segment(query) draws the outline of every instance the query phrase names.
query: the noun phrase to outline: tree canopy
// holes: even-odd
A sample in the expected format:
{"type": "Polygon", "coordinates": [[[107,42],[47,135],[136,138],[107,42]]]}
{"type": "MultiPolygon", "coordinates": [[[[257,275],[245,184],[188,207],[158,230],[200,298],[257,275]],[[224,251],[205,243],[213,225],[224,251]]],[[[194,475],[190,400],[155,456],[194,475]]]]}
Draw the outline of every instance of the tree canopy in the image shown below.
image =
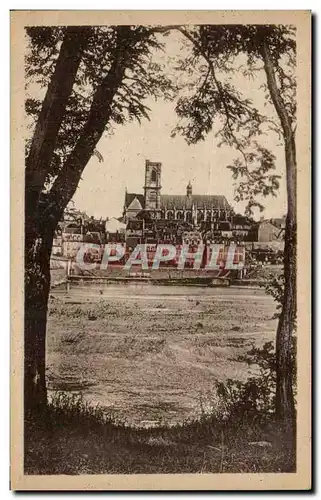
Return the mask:
{"type": "Polygon", "coordinates": [[[278,136],[279,140],[284,141],[282,127],[275,113],[271,115],[270,109],[265,112],[257,107],[251,98],[244,96],[239,89],[238,80],[242,78],[249,81],[249,87],[256,77],[262,79],[261,89],[266,104],[274,104],[266,80],[261,78],[264,73],[264,51],[268,49],[280,93],[289,116],[291,129],[295,131],[296,102],[295,97],[296,85],[294,73],[295,67],[295,30],[289,26],[224,25],[218,26],[205,25],[193,27],[178,27],[179,31],[183,34],[190,46],[189,56],[180,59],[178,69],[184,73],[195,75],[193,85],[187,83],[185,87],[186,92],[178,99],[176,111],[180,120],[172,135],[182,134],[190,145],[205,139],[215,127],[219,146],[224,144],[235,149],[238,153],[233,163],[229,166],[234,180],[239,180],[236,191],[235,201],[247,201],[246,213],[251,214],[255,205],[262,211],[264,206],[256,200],[258,195],[265,197],[269,195],[276,196],[279,185],[280,176],[275,174],[275,153],[266,147],[264,137],[274,131],[278,136]]]}
{"type": "MultiPolygon", "coordinates": [[[[54,150],[46,176],[46,187],[49,189],[53,181],[63,169],[66,161],[75,147],[90,117],[90,113],[98,113],[96,101],[102,88],[115,61],[115,54],[122,49],[124,56],[124,74],[110,104],[110,115],[104,124],[103,131],[99,130],[99,137],[104,133],[110,134],[116,126],[134,120],[140,122],[144,118],[149,119],[150,109],[144,104],[147,97],[168,99],[172,96],[173,85],[162,71],[161,65],[153,61],[152,53],[164,50],[164,46],[151,28],[142,26],[121,27],[117,26],[102,27],[78,28],[72,44],[79,43],[80,37],[86,34],[86,40],[65,110],[63,118],[56,137],[54,150]]],[[[27,33],[29,42],[26,60],[26,77],[27,97],[25,106],[29,121],[29,127],[33,133],[43,103],[43,92],[49,85],[54,73],[63,41],[70,33],[70,28],[44,27],[29,27],[27,33]]],[[[32,138],[27,138],[27,156],[30,152],[32,138]]],[[[101,156],[94,146],[90,154],[96,154],[101,161],[101,156]]]]}

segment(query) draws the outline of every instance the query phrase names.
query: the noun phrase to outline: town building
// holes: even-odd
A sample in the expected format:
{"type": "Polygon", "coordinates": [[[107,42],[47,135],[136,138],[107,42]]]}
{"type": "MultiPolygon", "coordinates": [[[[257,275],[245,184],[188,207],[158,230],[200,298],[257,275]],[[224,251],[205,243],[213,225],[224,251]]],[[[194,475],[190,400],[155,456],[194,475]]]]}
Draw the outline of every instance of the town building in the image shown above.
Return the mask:
{"type": "Polygon", "coordinates": [[[284,241],[285,227],[285,218],[283,219],[276,219],[262,220],[258,223],[257,228],[257,236],[256,241],[261,242],[284,241]]]}

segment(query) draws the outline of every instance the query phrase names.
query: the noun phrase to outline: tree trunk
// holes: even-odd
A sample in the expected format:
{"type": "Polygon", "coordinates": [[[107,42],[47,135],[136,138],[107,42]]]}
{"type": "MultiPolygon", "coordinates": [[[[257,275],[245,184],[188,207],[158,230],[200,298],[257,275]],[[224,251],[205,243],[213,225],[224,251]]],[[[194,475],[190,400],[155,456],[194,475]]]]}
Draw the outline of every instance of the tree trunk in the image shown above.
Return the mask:
{"type": "Polygon", "coordinates": [[[285,145],[286,178],[287,190],[287,214],[285,234],[284,265],[284,298],[277,331],[276,344],[276,416],[286,424],[293,426],[295,419],[295,408],[293,392],[293,366],[292,357],[293,341],[292,337],[295,326],[296,314],[296,218],[296,151],[294,134],[290,118],[277,85],[273,63],[267,44],[263,44],[262,54],[269,92],[282,126],[285,145]]]}
{"type": "Polygon", "coordinates": [[[46,227],[39,228],[37,232],[37,237],[32,238],[26,238],[25,253],[25,313],[24,336],[24,400],[25,416],[30,412],[35,413],[39,413],[46,407],[47,399],[45,373],[46,334],[47,308],[50,285],[50,259],[53,237],[53,230],[47,222],[46,227]]]}
{"type": "Polygon", "coordinates": [[[26,162],[26,206],[27,204],[32,215],[37,208],[37,203],[45,181],[56,143],[57,135],[63,119],[68,101],[71,94],[75,79],[84,50],[88,42],[90,32],[88,27],[80,27],[75,26],[67,28],[63,42],[61,46],[54,73],[51,78],[42,106],[40,114],[35,128],[29,153],[26,162]]]}
{"type": "MultiPolygon", "coordinates": [[[[27,161],[25,215],[25,378],[25,412],[41,411],[47,405],[45,371],[46,333],[47,310],[50,285],[50,258],[54,231],[77,187],[82,173],[103,133],[112,113],[112,103],[115,95],[121,85],[130,56],[131,46],[127,46],[130,27],[121,25],[118,29],[117,46],[114,59],[106,76],[96,90],[87,121],[74,149],[70,154],[58,175],[49,193],[41,193],[44,187],[46,173],[50,171],[50,155],[44,143],[42,151],[38,151],[38,169],[34,168],[32,163],[27,161]]],[[[51,145],[55,144],[56,137],[59,127],[47,120],[40,129],[40,137],[47,137],[51,145]]],[[[64,113],[59,99],[52,99],[49,114],[57,120],[57,106],[60,110],[58,114],[62,121],[64,113]]],[[[59,80],[53,88],[63,89],[67,98],[66,87],[61,83],[67,77],[59,71],[59,80]]],[[[57,77],[56,70],[53,79],[57,77]]],[[[39,147],[42,143],[36,141],[39,147]]],[[[52,86],[52,81],[47,93],[52,86]]],[[[50,151],[54,152],[50,145],[50,151]]]]}
{"type": "Polygon", "coordinates": [[[62,169],[55,181],[50,191],[48,198],[48,203],[51,207],[55,207],[54,211],[57,218],[61,217],[64,209],[72,198],[76,190],[83,172],[105,130],[107,124],[108,124],[112,114],[112,106],[113,100],[123,81],[127,66],[130,62],[130,54],[132,47],[127,45],[130,32],[130,27],[126,26],[118,26],[117,46],[114,50],[114,57],[108,72],[95,92],[87,120],[76,144],[66,160],[62,169]]]}
{"type": "Polygon", "coordinates": [[[293,391],[293,374],[294,369],[292,357],[293,341],[292,337],[295,326],[296,316],[296,274],[297,270],[296,261],[296,247],[297,243],[296,238],[297,231],[296,222],[296,178],[295,180],[296,168],[294,140],[286,140],[285,148],[286,152],[287,189],[288,209],[285,234],[284,263],[284,292],[283,305],[277,330],[276,349],[277,383],[276,386],[276,415],[280,420],[291,421],[295,420],[295,409],[293,391]]]}
{"type": "Polygon", "coordinates": [[[61,125],[79,66],[83,52],[88,41],[90,30],[86,27],[68,27],[58,57],[54,73],[51,79],[34,132],[29,154],[26,160],[25,183],[25,313],[24,336],[24,400],[25,416],[29,413],[41,412],[46,405],[47,401],[45,371],[46,333],[47,308],[50,285],[50,258],[54,228],[54,221],[49,219],[43,220],[39,199],[45,183],[56,142],[57,134],[61,125]]]}

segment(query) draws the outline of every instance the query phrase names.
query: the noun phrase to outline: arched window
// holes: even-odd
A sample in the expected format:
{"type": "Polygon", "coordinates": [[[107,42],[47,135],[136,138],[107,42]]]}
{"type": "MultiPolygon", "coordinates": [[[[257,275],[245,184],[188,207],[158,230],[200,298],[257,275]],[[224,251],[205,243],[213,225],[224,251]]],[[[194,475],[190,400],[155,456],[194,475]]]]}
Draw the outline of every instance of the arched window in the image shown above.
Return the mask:
{"type": "Polygon", "coordinates": [[[189,210],[186,214],[186,221],[188,222],[192,222],[192,214],[189,210]]]}
{"type": "Polygon", "coordinates": [[[157,180],[157,175],[155,170],[152,170],[151,176],[151,180],[152,182],[156,182],[157,180]]]}

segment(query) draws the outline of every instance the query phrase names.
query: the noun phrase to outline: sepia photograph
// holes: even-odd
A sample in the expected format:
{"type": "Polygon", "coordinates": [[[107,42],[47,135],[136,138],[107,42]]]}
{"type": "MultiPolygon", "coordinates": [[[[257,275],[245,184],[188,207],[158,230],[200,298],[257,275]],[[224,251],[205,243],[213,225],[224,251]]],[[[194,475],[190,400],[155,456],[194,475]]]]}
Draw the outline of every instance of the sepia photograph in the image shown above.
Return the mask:
{"type": "Polygon", "coordinates": [[[11,403],[12,489],[310,489],[310,419],[310,249],[310,11],[139,12],[75,11],[18,11],[11,13],[12,137],[12,253],[12,368],[11,403]]]}

